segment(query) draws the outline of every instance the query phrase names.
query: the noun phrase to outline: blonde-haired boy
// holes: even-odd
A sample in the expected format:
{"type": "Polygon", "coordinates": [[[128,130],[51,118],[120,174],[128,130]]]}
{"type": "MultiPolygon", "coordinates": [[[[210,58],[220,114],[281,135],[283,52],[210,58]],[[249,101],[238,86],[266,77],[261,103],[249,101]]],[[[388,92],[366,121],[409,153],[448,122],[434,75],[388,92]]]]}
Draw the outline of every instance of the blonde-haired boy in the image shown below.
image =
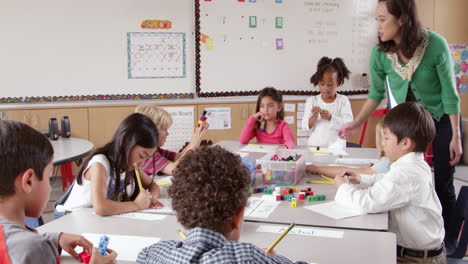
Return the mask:
{"type": "Polygon", "coordinates": [[[178,160],[190,150],[199,146],[202,139],[208,128],[208,123],[203,121],[203,124],[195,128],[192,138],[188,145],[184,148],[182,152],[178,153],[161,148],[164,144],[169,134],[168,130],[172,126],[173,120],[169,113],[162,108],[154,104],[143,104],[137,106],[135,110],[136,113],[140,113],[145,115],[152,119],[158,129],[159,137],[159,146],[153,157],[146,160],[143,169],[149,175],[165,174],[172,175],[172,172],[178,163],[178,160]]]}

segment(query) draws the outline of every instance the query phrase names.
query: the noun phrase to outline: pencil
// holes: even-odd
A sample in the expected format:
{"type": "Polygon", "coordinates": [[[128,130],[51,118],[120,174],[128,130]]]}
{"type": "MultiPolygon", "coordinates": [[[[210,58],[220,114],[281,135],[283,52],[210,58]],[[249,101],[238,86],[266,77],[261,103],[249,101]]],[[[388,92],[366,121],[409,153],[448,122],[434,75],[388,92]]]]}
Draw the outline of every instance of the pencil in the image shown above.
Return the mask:
{"type": "Polygon", "coordinates": [[[142,185],[141,178],[139,173],[139,169],[137,164],[135,162],[134,164],[134,168],[137,180],[139,187],[140,192],[142,192],[144,190],[142,185]]]}
{"type": "Polygon", "coordinates": [[[186,235],[180,230],[178,230],[179,235],[183,238],[181,239],[186,239],[186,235]]]}
{"type": "Polygon", "coordinates": [[[268,253],[273,250],[274,247],[287,235],[290,231],[291,230],[294,228],[295,224],[293,222],[288,228],[288,229],[284,231],[276,241],[271,245],[270,246],[266,251],[266,253],[268,253]]]}
{"type": "Polygon", "coordinates": [[[317,154],[334,154],[331,152],[326,152],[314,151],[310,151],[310,153],[317,154]]]}
{"type": "Polygon", "coordinates": [[[334,184],[334,182],[326,181],[320,181],[311,180],[307,181],[307,183],[322,184],[334,184]]]}

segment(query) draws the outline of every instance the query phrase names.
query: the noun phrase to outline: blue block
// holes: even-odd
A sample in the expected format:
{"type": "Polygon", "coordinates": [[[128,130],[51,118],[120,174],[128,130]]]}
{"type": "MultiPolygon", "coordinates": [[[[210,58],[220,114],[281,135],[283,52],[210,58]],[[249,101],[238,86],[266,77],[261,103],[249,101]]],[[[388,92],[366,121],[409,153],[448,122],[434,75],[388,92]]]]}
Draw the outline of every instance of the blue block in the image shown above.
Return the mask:
{"type": "Polygon", "coordinates": [[[108,237],[104,235],[102,236],[101,236],[98,247],[99,254],[103,256],[107,254],[107,248],[109,240],[109,237],[108,237]]]}

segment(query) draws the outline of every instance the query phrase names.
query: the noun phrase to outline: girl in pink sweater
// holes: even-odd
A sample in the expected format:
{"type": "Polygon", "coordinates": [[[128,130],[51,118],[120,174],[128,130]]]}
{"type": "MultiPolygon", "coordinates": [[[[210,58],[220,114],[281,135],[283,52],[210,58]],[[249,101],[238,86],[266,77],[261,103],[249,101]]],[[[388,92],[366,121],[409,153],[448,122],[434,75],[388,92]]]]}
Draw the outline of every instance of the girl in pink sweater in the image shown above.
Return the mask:
{"type": "Polygon", "coordinates": [[[295,144],[295,140],[290,127],[283,119],[284,115],[281,92],[271,87],[265,87],[259,94],[256,107],[256,112],[254,115],[250,116],[240,135],[240,144],[247,144],[255,136],[257,143],[281,144],[288,148],[293,148],[295,144]]]}

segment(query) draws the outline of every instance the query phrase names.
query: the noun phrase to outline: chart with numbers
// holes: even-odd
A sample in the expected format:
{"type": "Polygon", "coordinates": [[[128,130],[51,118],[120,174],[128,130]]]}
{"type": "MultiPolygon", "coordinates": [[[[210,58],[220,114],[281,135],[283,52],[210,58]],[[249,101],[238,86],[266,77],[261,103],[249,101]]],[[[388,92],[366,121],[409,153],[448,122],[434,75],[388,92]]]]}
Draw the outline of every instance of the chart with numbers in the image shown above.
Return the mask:
{"type": "Polygon", "coordinates": [[[186,78],[186,62],[185,33],[167,32],[130,32],[127,34],[128,40],[128,76],[130,79],[137,78],[186,78]]]}
{"type": "Polygon", "coordinates": [[[163,147],[164,148],[172,151],[177,152],[184,146],[185,142],[190,141],[193,134],[194,124],[194,107],[161,107],[169,112],[173,120],[173,124],[169,129],[169,135],[163,147]]]}

